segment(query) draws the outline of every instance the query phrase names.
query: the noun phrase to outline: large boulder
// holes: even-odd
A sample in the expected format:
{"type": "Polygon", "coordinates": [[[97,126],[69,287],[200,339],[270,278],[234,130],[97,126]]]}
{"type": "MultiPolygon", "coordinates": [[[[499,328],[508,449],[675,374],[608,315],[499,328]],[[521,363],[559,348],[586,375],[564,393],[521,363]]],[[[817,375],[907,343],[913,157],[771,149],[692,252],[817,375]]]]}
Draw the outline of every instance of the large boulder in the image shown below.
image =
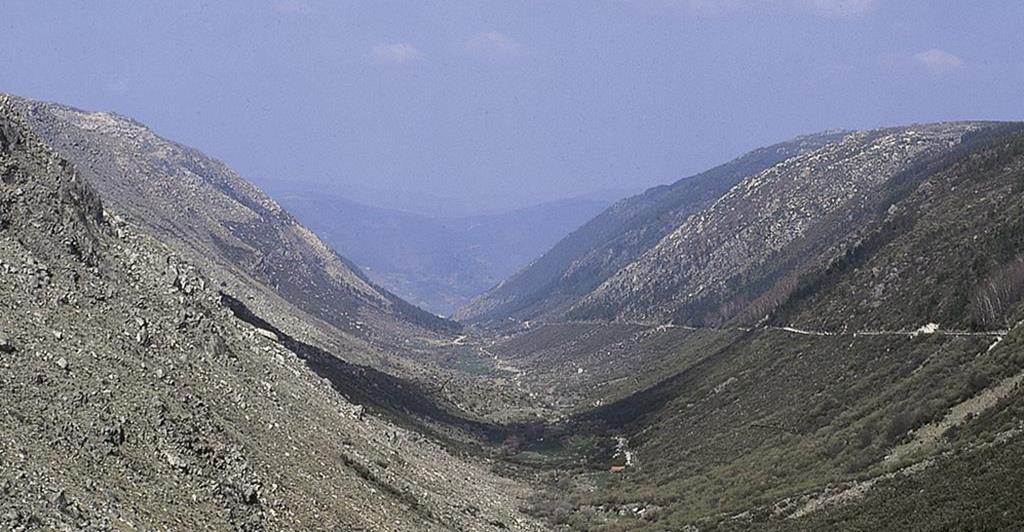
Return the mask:
{"type": "Polygon", "coordinates": [[[12,338],[8,335],[6,333],[0,332],[0,352],[7,353],[11,353],[15,351],[15,344],[12,338]]]}

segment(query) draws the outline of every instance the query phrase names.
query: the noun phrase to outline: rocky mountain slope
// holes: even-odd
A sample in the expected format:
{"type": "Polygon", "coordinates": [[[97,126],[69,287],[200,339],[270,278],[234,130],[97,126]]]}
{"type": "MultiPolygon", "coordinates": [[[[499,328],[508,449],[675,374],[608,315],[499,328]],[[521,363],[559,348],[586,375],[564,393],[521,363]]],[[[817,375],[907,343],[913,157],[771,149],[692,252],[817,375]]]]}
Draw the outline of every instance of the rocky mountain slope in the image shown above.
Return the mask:
{"type": "Polygon", "coordinates": [[[459,310],[455,315],[457,319],[472,321],[498,320],[508,317],[524,320],[559,315],[622,268],[646,252],[691,215],[701,210],[743,179],[796,155],[817,149],[842,137],[838,131],[802,137],[756,150],[706,172],[682,179],[670,185],[653,188],[639,195],[620,201],[562,240],[541,257],[496,287],[459,310]]]}
{"type": "Polygon", "coordinates": [[[976,123],[926,125],[848,134],[843,140],[810,153],[785,161],[739,183],[710,206],[673,230],[654,247],[589,294],[567,313],[575,319],[615,319],[646,322],[672,321],[692,325],[717,325],[736,317],[756,323],[793,290],[797,278],[816,266],[829,264],[857,238],[858,231],[891,205],[895,189],[933,161],[941,160],[953,148],[996,125],[976,123]]]}
{"type": "Polygon", "coordinates": [[[135,120],[109,113],[91,113],[59,105],[12,98],[12,104],[22,110],[32,130],[77,168],[112,211],[149,232],[193,261],[236,294],[246,294],[260,310],[285,309],[281,314],[306,314],[345,333],[360,336],[396,337],[411,329],[450,331],[454,325],[416,308],[368,281],[358,268],[338,254],[273,201],[222,163],[188,147],[163,139],[135,120]]]}
{"type": "Polygon", "coordinates": [[[0,529],[88,529],[627,530],[1013,529],[1022,520],[1020,458],[1024,429],[1024,125],[1011,123],[961,122],[817,136],[759,151],[705,174],[621,203],[557,245],[555,250],[518,275],[516,296],[485,309],[473,319],[528,318],[503,328],[480,327],[452,335],[454,325],[416,310],[373,284],[243,180],[199,154],[161,139],[127,119],[0,96],[0,387],[0,529]]]}
{"type": "Polygon", "coordinates": [[[933,322],[941,329],[984,331],[1006,329],[1017,323],[1013,312],[1024,296],[1024,206],[1021,201],[1024,143],[1021,124],[1006,124],[980,135],[939,165],[940,171],[924,172],[905,182],[904,189],[882,213],[862,230],[855,243],[828,266],[802,278],[786,306],[773,316],[773,321],[815,330],[912,330],[933,322]]]}
{"type": "MultiPolygon", "coordinates": [[[[349,401],[360,391],[314,373],[317,361],[288,341],[223,301],[220,284],[192,262],[191,238],[209,247],[228,234],[250,245],[272,237],[302,253],[319,253],[315,243],[270,204],[252,202],[254,195],[232,197],[240,183],[222,184],[223,228],[208,236],[168,210],[136,223],[111,213],[85,176],[40,137],[25,102],[0,95],[0,387],[0,529],[229,529],[458,530],[543,529],[516,511],[520,487],[487,471],[480,458],[456,457],[431,440],[349,401]],[[269,236],[246,234],[244,221],[257,214],[277,219],[279,231],[269,236]],[[165,244],[149,235],[150,224],[168,224],[164,231],[192,231],[165,244]]],[[[332,254],[303,255],[322,273],[311,283],[332,283],[375,312],[389,311],[388,298],[347,272],[332,254]]],[[[249,267],[272,278],[283,256],[249,267]]],[[[143,146],[158,149],[144,133],[134,130],[143,146]]],[[[172,188],[169,183],[156,179],[140,187],[172,188]]],[[[113,128],[106,117],[81,118],[83,128],[93,119],[113,128]]],[[[129,203],[121,203],[127,218],[134,219],[129,203]]],[[[252,258],[248,247],[239,256],[252,258]]]]}
{"type": "MultiPolygon", "coordinates": [[[[132,119],[108,113],[83,111],[56,104],[9,97],[10,105],[24,117],[25,125],[44,143],[75,166],[81,177],[95,189],[108,211],[174,251],[203,272],[213,285],[269,324],[291,343],[326,363],[317,369],[343,375],[350,384],[372,369],[365,382],[384,387],[376,395],[408,398],[411,386],[445,404],[485,404],[493,399],[492,382],[447,366],[438,347],[451,344],[461,326],[417,308],[369,281],[356,265],[342,257],[276,203],[229,168],[191,148],[166,140],[132,119]]],[[[525,392],[508,388],[500,390],[501,397],[525,406],[525,392]]],[[[423,399],[413,394],[403,405],[419,405],[423,399]]]]}
{"type": "Polygon", "coordinates": [[[465,216],[431,216],[364,205],[330,193],[290,191],[282,185],[271,192],[284,207],[336,249],[342,250],[361,267],[369,278],[410,302],[440,315],[451,315],[456,309],[511,275],[548,249],[560,239],[606,208],[610,202],[580,198],[565,199],[500,213],[465,216]]]}
{"type": "Polygon", "coordinates": [[[550,480],[550,496],[533,507],[539,515],[585,530],[713,530],[1014,529],[1022,514],[1017,494],[1024,486],[1015,457],[1024,441],[1024,288],[1021,214],[1024,203],[1024,128],[1020,124],[958,123],[861,133],[743,181],[642,259],[645,266],[659,255],[665,263],[636,275],[666,289],[629,293],[608,317],[619,322],[584,321],[528,327],[489,347],[512,364],[523,361],[522,382],[576,399],[575,416],[553,427],[516,459],[535,464],[560,464],[550,480]],[[753,304],[722,306],[725,296],[773,286],[760,280],[790,277],[754,315],[743,313],[753,304]],[[713,306],[686,305],[692,287],[703,287],[718,298],[713,306]],[[626,321],[622,316],[678,322],[648,324],[626,321]],[[687,273],[687,261],[704,258],[704,268],[687,273]],[[809,161],[825,162],[807,173],[809,161]],[[569,466],[582,459],[590,468],[569,466]]]}

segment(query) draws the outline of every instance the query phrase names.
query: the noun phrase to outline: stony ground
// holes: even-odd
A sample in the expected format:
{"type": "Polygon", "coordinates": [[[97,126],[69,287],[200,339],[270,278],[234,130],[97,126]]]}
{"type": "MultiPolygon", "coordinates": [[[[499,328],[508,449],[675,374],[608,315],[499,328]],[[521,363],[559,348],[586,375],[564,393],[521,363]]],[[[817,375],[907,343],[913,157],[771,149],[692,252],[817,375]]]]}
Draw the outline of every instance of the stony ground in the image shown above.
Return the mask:
{"type": "Polygon", "coordinates": [[[490,472],[484,458],[454,455],[433,441],[369,414],[312,372],[302,360],[268,335],[235,318],[222,304],[218,289],[183,258],[102,208],[100,200],[71,167],[28,133],[5,98],[0,103],[0,388],[0,529],[333,530],[453,530],[544,529],[517,511],[524,489],[490,472]]]}

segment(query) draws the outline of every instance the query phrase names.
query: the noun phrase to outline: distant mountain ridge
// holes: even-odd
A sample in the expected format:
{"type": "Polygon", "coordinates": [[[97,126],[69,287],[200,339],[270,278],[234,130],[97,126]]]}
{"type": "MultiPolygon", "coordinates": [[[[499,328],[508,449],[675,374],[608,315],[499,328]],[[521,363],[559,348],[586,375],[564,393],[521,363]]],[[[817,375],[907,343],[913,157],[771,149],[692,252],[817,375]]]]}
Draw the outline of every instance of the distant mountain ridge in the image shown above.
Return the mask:
{"type": "MultiPolygon", "coordinates": [[[[380,188],[343,180],[326,182],[304,179],[299,175],[285,180],[272,179],[261,183],[261,187],[273,197],[324,195],[343,198],[348,201],[385,210],[436,218],[463,218],[479,216],[499,215],[547,203],[565,200],[584,200],[611,203],[643,191],[643,187],[604,188],[582,193],[570,192],[561,197],[542,196],[537,198],[530,193],[527,198],[511,198],[507,195],[482,195],[469,193],[465,195],[434,194],[402,189],[380,188]]],[[[362,176],[368,181],[372,176],[362,176]]]]}
{"type": "Polygon", "coordinates": [[[329,192],[290,192],[280,186],[274,194],[286,208],[336,249],[341,250],[359,264],[370,279],[414,304],[442,315],[449,315],[459,307],[538,257],[560,239],[606,208],[611,202],[581,198],[569,198],[499,213],[468,216],[430,216],[366,205],[329,192]]]}

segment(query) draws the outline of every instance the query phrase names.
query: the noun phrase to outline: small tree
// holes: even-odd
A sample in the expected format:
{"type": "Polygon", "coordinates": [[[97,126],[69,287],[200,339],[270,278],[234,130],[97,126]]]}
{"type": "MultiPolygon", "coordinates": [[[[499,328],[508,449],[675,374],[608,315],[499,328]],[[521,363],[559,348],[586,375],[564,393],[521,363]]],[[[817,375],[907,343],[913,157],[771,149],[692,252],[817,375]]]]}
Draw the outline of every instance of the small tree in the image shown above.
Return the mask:
{"type": "Polygon", "coordinates": [[[1024,258],[1019,258],[998,269],[976,288],[971,301],[971,312],[973,321],[980,326],[987,327],[1002,326],[1006,324],[1007,314],[1013,310],[1024,298],[1024,258]]]}

